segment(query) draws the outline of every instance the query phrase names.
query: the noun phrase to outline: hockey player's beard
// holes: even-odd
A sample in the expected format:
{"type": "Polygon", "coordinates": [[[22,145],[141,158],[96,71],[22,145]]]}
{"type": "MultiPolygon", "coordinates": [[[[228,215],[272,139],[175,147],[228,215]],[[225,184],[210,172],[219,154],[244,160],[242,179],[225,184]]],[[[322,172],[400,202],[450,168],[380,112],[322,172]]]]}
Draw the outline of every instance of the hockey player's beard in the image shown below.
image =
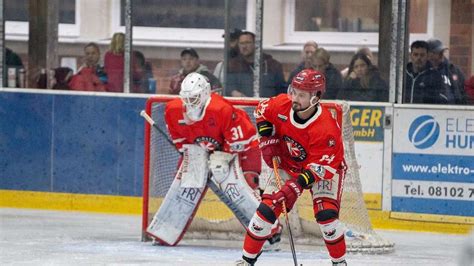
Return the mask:
{"type": "Polygon", "coordinates": [[[307,108],[303,108],[300,106],[302,105],[296,102],[292,102],[292,108],[294,112],[297,112],[305,110],[307,108]]]}
{"type": "Polygon", "coordinates": [[[292,109],[297,115],[299,117],[302,119],[307,119],[313,115],[316,112],[317,108],[312,108],[316,106],[317,105],[311,105],[307,107],[303,108],[302,108],[301,104],[300,104],[296,102],[292,102],[292,109]]]}

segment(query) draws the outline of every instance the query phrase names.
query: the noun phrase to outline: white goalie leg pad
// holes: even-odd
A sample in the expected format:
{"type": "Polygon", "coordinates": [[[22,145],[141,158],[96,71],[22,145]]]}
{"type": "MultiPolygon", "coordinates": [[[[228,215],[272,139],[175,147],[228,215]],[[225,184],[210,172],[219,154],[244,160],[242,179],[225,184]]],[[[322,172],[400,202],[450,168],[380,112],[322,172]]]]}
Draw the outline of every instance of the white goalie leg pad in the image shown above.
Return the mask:
{"type": "Polygon", "coordinates": [[[320,227],[322,234],[323,237],[326,242],[333,242],[341,238],[344,234],[345,228],[341,222],[337,219],[336,219],[331,222],[324,224],[318,223],[320,227]]]}
{"type": "Polygon", "coordinates": [[[260,203],[260,196],[250,187],[246,181],[240,166],[239,160],[235,159],[230,162],[230,171],[226,178],[219,183],[217,181],[213,176],[210,181],[215,184],[217,188],[226,199],[223,201],[233,212],[245,228],[247,227],[250,220],[260,203]]]}
{"type": "Polygon", "coordinates": [[[250,221],[248,228],[248,233],[253,237],[257,239],[266,239],[270,237],[272,233],[272,228],[273,224],[268,222],[264,219],[256,212],[250,221]]]}
{"type": "MultiPolygon", "coordinates": [[[[183,187],[182,184],[183,173],[187,172],[189,176],[192,172],[186,168],[190,164],[185,164],[184,159],[178,171],[178,172],[171,185],[171,186],[161,204],[159,209],[153,218],[147,229],[147,233],[154,237],[159,243],[166,245],[175,245],[179,242],[193,218],[194,213],[197,208],[207,189],[206,185],[197,187],[183,187]]],[[[190,155],[189,150],[185,149],[183,156],[189,159],[190,155]]],[[[191,177],[191,179],[198,180],[202,179],[204,177],[195,178],[191,177]]],[[[201,172],[203,175],[209,172],[206,170],[201,172]]],[[[202,168],[207,168],[207,163],[205,163],[202,168]]],[[[204,179],[206,182],[207,176],[204,179]]]]}
{"type": "Polygon", "coordinates": [[[201,188],[205,187],[209,171],[207,163],[208,159],[208,152],[200,146],[193,144],[187,144],[183,145],[183,149],[184,148],[182,165],[181,166],[182,170],[181,183],[181,187],[190,188],[201,188]]]}
{"type": "Polygon", "coordinates": [[[218,184],[222,183],[228,176],[230,171],[230,164],[233,159],[236,156],[230,153],[219,151],[214,151],[209,157],[209,169],[212,173],[212,175],[215,180],[218,184]]]}

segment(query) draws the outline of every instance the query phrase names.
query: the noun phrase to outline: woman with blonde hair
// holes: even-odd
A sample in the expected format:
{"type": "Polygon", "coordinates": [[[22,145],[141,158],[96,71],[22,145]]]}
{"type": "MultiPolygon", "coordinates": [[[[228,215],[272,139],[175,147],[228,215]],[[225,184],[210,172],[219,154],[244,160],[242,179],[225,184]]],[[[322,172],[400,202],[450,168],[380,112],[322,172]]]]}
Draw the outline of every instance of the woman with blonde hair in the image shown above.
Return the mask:
{"type": "MultiPolygon", "coordinates": [[[[112,92],[123,92],[124,90],[123,83],[124,85],[124,53],[125,33],[118,32],[113,35],[109,48],[104,57],[104,69],[107,74],[108,78],[108,82],[106,85],[107,91],[112,92]]],[[[136,50],[135,52],[134,50],[132,59],[133,85],[132,92],[144,93],[137,81],[141,81],[144,75],[144,72],[140,70],[139,66],[136,64],[137,60],[136,50]]]]}
{"type": "Polygon", "coordinates": [[[323,48],[319,48],[311,55],[311,68],[319,71],[325,75],[326,81],[326,91],[324,95],[323,94],[323,99],[336,99],[339,89],[342,88],[342,77],[339,70],[330,62],[330,55],[328,51],[323,48]]]}
{"type": "Polygon", "coordinates": [[[112,92],[123,92],[124,62],[124,43],[125,35],[122,33],[114,33],[109,48],[104,57],[104,69],[108,76],[107,91],[112,92]]]}

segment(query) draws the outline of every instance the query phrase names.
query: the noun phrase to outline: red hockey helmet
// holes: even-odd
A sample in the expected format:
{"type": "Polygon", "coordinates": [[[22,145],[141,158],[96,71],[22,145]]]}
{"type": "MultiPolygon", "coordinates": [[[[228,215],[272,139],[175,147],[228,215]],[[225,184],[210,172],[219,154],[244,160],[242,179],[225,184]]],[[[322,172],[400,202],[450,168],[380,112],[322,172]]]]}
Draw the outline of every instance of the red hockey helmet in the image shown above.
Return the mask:
{"type": "Polygon", "coordinates": [[[326,80],[324,74],[316,70],[312,69],[304,69],[297,74],[292,80],[290,86],[295,89],[302,90],[310,92],[320,92],[322,96],[325,92],[326,86],[326,80]]]}

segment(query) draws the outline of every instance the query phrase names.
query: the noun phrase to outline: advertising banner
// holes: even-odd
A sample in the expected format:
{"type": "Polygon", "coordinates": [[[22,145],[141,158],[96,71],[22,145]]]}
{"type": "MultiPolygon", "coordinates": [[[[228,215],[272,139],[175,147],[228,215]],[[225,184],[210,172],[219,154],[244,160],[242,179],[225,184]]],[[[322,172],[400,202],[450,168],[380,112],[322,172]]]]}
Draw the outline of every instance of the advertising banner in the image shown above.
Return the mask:
{"type": "Polygon", "coordinates": [[[396,108],[394,122],[392,194],[392,211],[442,215],[465,216],[470,217],[474,216],[474,118],[473,111],[463,110],[398,109],[396,108]]]}
{"type": "Polygon", "coordinates": [[[384,131],[383,124],[385,113],[385,106],[379,106],[357,105],[351,103],[350,115],[353,128],[353,132],[355,143],[355,149],[357,161],[360,166],[359,173],[363,189],[366,206],[371,209],[381,209],[382,205],[382,185],[383,173],[384,131]]]}
{"type": "Polygon", "coordinates": [[[364,106],[357,106],[351,105],[351,109],[350,112],[354,135],[355,141],[382,142],[383,142],[384,136],[383,124],[384,108],[386,107],[364,106]]]}

